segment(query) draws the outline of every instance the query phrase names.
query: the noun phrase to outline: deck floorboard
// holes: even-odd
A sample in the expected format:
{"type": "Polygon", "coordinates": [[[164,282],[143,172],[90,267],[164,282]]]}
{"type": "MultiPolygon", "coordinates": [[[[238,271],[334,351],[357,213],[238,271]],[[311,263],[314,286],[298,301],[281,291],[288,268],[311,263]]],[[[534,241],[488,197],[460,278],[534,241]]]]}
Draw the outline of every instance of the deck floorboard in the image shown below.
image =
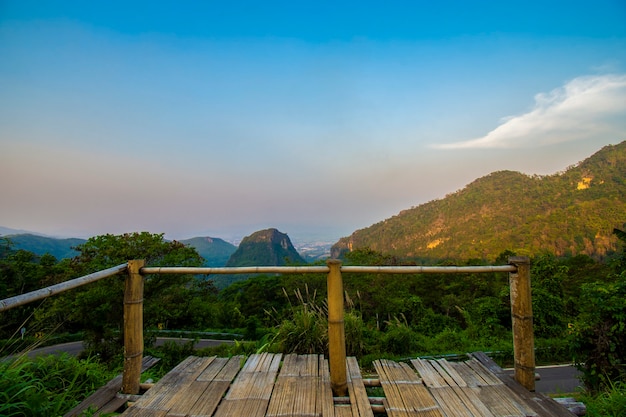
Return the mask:
{"type": "Polygon", "coordinates": [[[468,360],[460,362],[418,359],[405,363],[381,359],[373,362],[385,398],[369,397],[356,359],[351,357],[346,360],[348,397],[334,398],[331,387],[328,362],[322,355],[271,354],[265,353],[252,355],[244,361],[244,357],[220,358],[189,357],[166,375],[134,403],[123,411],[123,417],[223,417],[228,416],[261,417],[373,417],[380,414],[381,402],[388,417],[501,417],[549,416],[568,417],[574,416],[566,408],[540,394],[528,392],[510,378],[484,354],[472,354],[468,360]],[[374,402],[378,412],[372,411],[374,402]]]}

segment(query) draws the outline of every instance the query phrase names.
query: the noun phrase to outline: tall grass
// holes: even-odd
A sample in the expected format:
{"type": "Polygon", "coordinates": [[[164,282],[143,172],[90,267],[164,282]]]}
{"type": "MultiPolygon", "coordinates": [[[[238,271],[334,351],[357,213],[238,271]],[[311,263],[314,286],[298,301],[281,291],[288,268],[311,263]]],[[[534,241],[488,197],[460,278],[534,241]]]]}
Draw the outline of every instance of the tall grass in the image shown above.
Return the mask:
{"type": "Polygon", "coordinates": [[[587,406],[587,417],[621,417],[626,416],[626,383],[619,381],[617,382],[609,383],[606,389],[602,392],[596,395],[584,395],[579,399],[587,406]]]}
{"type": "Polygon", "coordinates": [[[58,355],[39,356],[34,359],[23,357],[17,359],[0,362],[0,415],[8,417],[16,416],[53,417],[62,415],[77,405],[80,401],[110,380],[113,376],[103,365],[93,361],[81,360],[66,354],[58,355]]]}

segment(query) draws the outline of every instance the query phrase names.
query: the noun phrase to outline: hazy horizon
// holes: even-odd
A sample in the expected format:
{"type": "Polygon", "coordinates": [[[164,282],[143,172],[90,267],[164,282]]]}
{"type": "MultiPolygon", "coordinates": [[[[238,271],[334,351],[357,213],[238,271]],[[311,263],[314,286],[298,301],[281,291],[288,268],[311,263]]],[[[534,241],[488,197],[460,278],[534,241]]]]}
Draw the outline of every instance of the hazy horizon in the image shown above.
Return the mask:
{"type": "Polygon", "coordinates": [[[623,1],[494,3],[452,1],[435,3],[409,2],[280,2],[256,4],[236,2],[68,2],[7,0],[0,3],[0,158],[0,225],[57,236],[82,237],[144,230],[178,240],[198,236],[240,238],[273,226],[297,242],[310,235],[337,239],[416,206],[458,190],[475,179],[503,169],[543,175],[561,171],[609,145],[626,140],[626,5],[623,1]]]}

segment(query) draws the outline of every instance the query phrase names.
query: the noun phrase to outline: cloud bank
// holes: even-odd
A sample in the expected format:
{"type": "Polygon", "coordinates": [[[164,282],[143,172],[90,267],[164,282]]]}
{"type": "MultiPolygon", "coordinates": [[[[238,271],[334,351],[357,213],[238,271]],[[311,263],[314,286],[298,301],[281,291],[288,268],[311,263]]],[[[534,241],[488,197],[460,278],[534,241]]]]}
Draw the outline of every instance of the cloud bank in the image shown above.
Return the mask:
{"type": "Polygon", "coordinates": [[[626,74],[612,74],[606,75],[577,77],[564,85],[547,93],[536,94],[533,108],[525,114],[504,118],[500,125],[482,137],[460,142],[436,145],[432,146],[439,149],[455,149],[522,148],[542,146],[596,137],[605,139],[610,135],[623,135],[626,131],[626,74]]]}

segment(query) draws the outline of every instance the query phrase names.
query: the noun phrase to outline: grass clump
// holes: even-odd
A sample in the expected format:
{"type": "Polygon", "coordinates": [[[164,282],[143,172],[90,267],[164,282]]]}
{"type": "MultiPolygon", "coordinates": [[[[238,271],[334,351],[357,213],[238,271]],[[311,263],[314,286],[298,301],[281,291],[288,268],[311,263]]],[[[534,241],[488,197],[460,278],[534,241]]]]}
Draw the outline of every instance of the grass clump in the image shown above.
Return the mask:
{"type": "Polygon", "coordinates": [[[580,400],[585,404],[587,409],[586,416],[591,417],[621,417],[626,416],[626,383],[619,381],[617,382],[609,383],[603,391],[597,394],[583,394],[580,400]]]}
{"type": "Polygon", "coordinates": [[[9,417],[20,416],[48,417],[62,415],[73,408],[81,401],[112,378],[112,374],[101,364],[88,360],[80,360],[67,354],[57,355],[40,356],[33,359],[23,357],[9,361],[0,362],[0,415],[9,417]]]}

